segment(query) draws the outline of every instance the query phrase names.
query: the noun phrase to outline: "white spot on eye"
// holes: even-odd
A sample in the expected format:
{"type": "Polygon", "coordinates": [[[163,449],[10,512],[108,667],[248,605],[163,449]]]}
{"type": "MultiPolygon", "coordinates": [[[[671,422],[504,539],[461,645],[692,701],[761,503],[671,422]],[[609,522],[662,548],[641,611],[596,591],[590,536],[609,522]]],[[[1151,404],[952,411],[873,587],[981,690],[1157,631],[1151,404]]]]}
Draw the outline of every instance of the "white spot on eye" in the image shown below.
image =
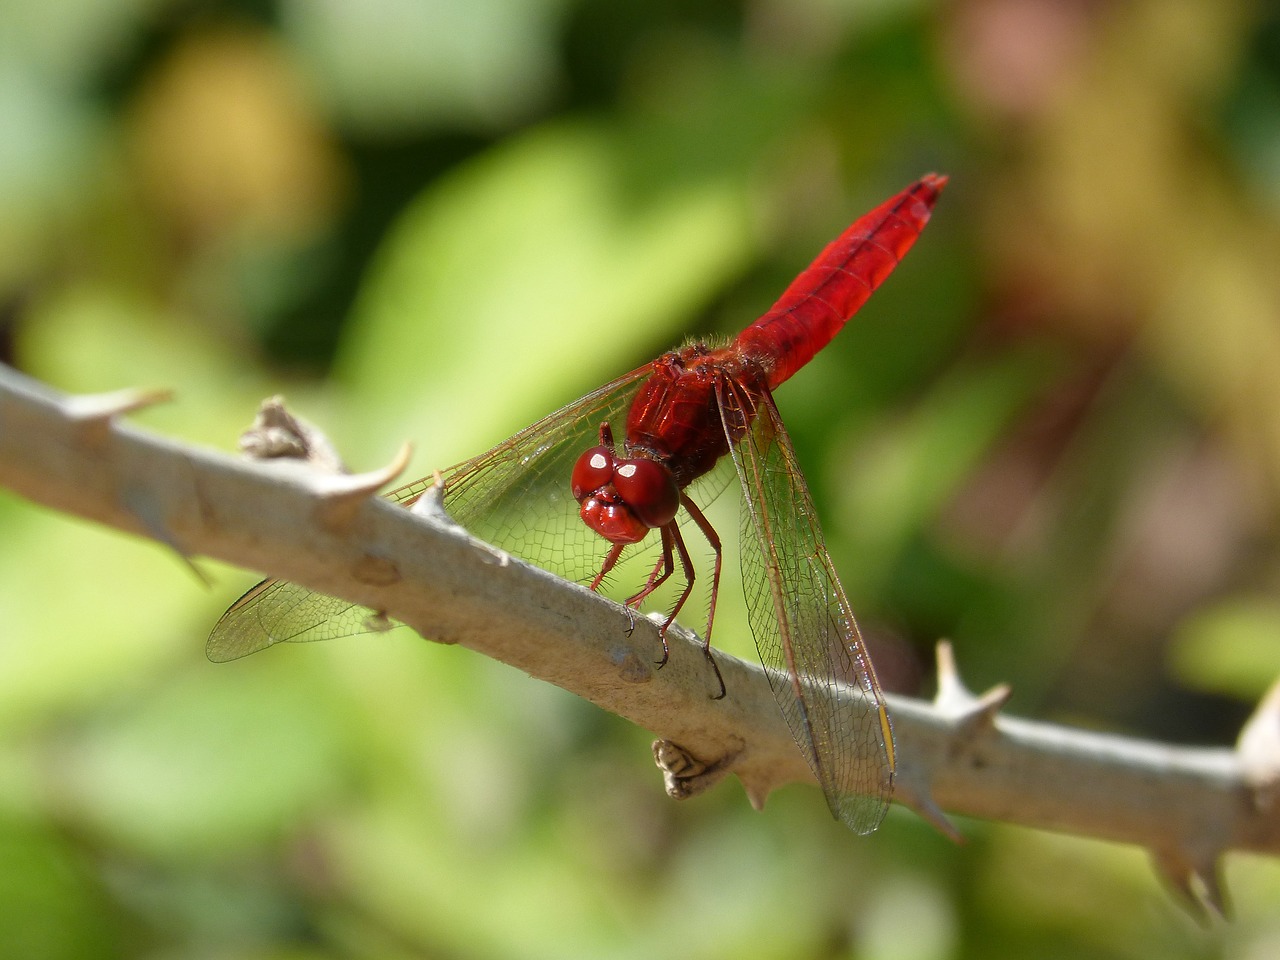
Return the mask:
{"type": "Polygon", "coordinates": [[[607,458],[601,453],[595,453],[590,460],[590,466],[594,469],[604,469],[607,465],[607,458]]]}
{"type": "Polygon", "coordinates": [[[635,464],[625,464],[617,469],[616,474],[625,478],[631,478],[636,472],[637,468],[635,464]]]}

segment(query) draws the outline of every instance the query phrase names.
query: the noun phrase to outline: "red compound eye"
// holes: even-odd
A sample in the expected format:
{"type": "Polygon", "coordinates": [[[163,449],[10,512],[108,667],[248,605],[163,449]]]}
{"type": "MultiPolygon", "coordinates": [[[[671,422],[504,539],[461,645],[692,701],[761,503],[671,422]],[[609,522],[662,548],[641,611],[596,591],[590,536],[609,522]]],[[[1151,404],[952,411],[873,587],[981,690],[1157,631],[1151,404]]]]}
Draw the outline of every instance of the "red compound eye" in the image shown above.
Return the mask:
{"type": "Polygon", "coordinates": [[[651,528],[661,527],[673,520],[679,507],[680,493],[670,472],[663,464],[646,459],[620,461],[613,472],[613,484],[619,496],[639,520],[651,528]]]}
{"type": "Polygon", "coordinates": [[[576,500],[580,501],[608,484],[613,477],[615,466],[614,454],[608,447],[598,446],[585,451],[578,459],[572,471],[571,482],[572,493],[576,500]]]}

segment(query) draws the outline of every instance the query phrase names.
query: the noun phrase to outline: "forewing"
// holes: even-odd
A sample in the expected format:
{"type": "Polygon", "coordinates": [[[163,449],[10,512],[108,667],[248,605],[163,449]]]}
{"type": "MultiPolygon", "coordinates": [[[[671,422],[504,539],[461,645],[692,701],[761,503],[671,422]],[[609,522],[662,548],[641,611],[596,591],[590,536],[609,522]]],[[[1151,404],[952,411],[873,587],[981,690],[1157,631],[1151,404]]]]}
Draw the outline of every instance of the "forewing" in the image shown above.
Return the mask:
{"type": "Polygon", "coordinates": [[[813,503],[771,395],[748,392],[730,380],[721,391],[721,412],[744,495],[741,550],[743,582],[751,628],[774,695],[797,743],[820,783],[833,814],[857,833],[872,833],[882,820],[892,794],[894,762],[892,735],[886,708],[860,633],[823,541],[813,503]],[[752,419],[745,434],[736,426],[752,419]]]}
{"type": "Polygon", "coordinates": [[[622,440],[627,412],[642,379],[652,370],[646,365],[521,431],[511,439],[445,473],[444,505],[450,516],[476,537],[574,582],[593,578],[609,545],[581,521],[578,504],[571,492],[571,476],[576,459],[587,449],[599,443],[600,424],[610,422],[615,439],[622,440]]]}
{"type": "MultiPolygon", "coordinates": [[[[580,453],[597,443],[600,423],[610,421],[619,437],[631,399],[650,368],[645,365],[535,423],[485,453],[440,472],[445,485],[444,506],[454,520],[481,539],[570,580],[582,581],[597,571],[607,545],[581,522],[570,488],[571,469],[580,453]]],[[[368,608],[318,593],[288,581],[269,579],[255,586],[223,614],[208,639],[206,653],[211,660],[227,662],[281,642],[303,642],[351,636],[385,627],[387,621],[368,608]]],[[[388,499],[409,506],[434,484],[434,477],[427,477],[387,493],[388,499]]]]}

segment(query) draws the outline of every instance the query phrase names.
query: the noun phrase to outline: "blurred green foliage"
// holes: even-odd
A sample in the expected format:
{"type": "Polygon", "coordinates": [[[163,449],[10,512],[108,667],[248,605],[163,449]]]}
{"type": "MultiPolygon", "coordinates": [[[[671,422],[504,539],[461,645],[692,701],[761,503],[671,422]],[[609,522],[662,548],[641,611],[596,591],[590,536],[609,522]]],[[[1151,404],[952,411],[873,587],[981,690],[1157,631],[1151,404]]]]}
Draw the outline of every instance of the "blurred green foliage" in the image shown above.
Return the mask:
{"type": "MultiPolygon", "coordinates": [[[[153,429],[228,449],[260,398],[279,392],[333,435],[353,465],[372,466],[412,437],[420,473],[465,457],[691,334],[735,331],[763,310],[816,251],[854,217],[930,168],[954,177],[923,240],[856,321],[778,397],[886,687],[927,695],[932,643],[948,635],[973,686],[1011,681],[1015,712],[1171,741],[1226,745],[1280,666],[1280,15],[1244,2],[996,0],[693,0],[443,0],[346,4],[325,0],[10,0],[0,21],[0,357],[70,392],[170,384],[180,401],[137,417],[153,429]]],[[[812,789],[783,789],[757,814],[732,783],[681,806],[660,794],[642,731],[502,666],[403,632],[281,650],[218,668],[203,661],[204,635],[250,575],[209,564],[217,589],[207,592],[164,551],[0,497],[0,956],[28,958],[625,957],[1263,957],[1280,941],[1280,869],[1258,858],[1227,862],[1239,920],[1202,933],[1158,889],[1141,851],[971,822],[958,849],[900,810],[870,840],[844,835],[812,789]]],[[[726,611],[725,644],[743,655],[741,620],[726,611]]]]}

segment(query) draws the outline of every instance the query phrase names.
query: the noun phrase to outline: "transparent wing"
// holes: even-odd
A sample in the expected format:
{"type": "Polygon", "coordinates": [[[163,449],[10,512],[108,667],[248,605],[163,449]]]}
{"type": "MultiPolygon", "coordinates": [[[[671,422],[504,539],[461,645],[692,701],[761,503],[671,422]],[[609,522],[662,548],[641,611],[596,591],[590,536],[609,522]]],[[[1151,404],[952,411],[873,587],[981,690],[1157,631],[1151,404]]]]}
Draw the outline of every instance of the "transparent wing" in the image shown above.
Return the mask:
{"type": "Polygon", "coordinates": [[[741,566],[749,621],[763,665],[781,711],[824,792],[833,814],[857,833],[874,832],[887,809],[893,790],[894,752],[889,719],[874,671],[848,602],[825,547],[813,504],[772,396],[748,391],[729,380],[720,393],[721,413],[743,491],[741,566]]]}
{"type": "MultiPolygon", "coordinates": [[[[596,573],[607,545],[581,522],[569,485],[573,464],[582,452],[597,443],[600,423],[607,420],[620,429],[639,384],[652,368],[645,365],[535,423],[481,455],[441,472],[445,484],[444,505],[453,518],[477,537],[573,581],[583,581],[596,573]]],[[[207,657],[217,662],[239,658],[280,642],[303,642],[351,636],[385,627],[387,621],[368,608],[316,593],[288,581],[269,579],[252,588],[225,612],[213,629],[206,646],[207,657]]],[[[390,491],[387,498],[408,507],[434,484],[432,476],[390,491]]],[[[646,550],[637,548],[638,564],[646,550]]]]}
{"type": "Polygon", "coordinates": [[[359,634],[375,629],[378,621],[375,611],[335,598],[316,593],[289,581],[267,579],[257,584],[236,601],[219,619],[206,643],[206,655],[213,662],[222,662],[237,659],[280,642],[321,640],[359,634]]]}

